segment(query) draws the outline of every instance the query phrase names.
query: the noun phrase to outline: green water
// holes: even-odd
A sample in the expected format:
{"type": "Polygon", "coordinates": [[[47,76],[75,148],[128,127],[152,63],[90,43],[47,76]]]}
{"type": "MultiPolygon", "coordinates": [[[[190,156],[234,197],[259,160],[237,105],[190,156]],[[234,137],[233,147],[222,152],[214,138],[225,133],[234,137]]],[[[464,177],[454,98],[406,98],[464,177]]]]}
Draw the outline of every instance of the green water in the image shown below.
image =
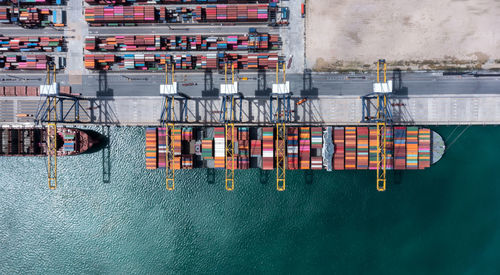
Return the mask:
{"type": "MultiPolygon", "coordinates": [[[[57,190],[48,190],[45,175],[45,158],[0,158],[2,170],[0,184],[0,274],[29,273],[62,274],[93,273],[138,274],[160,273],[179,274],[207,273],[224,274],[263,273],[306,274],[494,274],[500,269],[500,181],[497,177],[500,127],[471,127],[452,145],[439,163],[424,171],[410,171],[391,175],[387,193],[376,192],[374,171],[319,172],[287,171],[287,192],[275,191],[274,174],[258,170],[238,171],[235,192],[224,191],[223,170],[211,175],[210,170],[182,171],[177,173],[176,191],[170,193],[164,189],[164,171],[145,171],[144,166],[144,128],[111,128],[110,143],[110,181],[103,182],[103,151],[87,155],[59,158],[59,184],[57,190]]],[[[434,128],[445,138],[455,129],[451,126],[434,128]]],[[[459,128],[448,139],[449,144],[463,128],[459,128]]]]}

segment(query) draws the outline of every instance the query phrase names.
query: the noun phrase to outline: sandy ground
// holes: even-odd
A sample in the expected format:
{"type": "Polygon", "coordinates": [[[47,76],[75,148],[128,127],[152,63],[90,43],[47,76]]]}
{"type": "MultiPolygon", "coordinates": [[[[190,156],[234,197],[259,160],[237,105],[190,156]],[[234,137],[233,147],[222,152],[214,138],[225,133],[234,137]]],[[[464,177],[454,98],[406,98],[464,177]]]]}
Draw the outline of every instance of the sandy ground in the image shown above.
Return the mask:
{"type": "Polygon", "coordinates": [[[380,58],[385,58],[390,65],[406,69],[433,69],[437,70],[451,68],[500,69],[500,0],[333,0],[308,0],[307,4],[306,39],[306,65],[318,71],[373,69],[374,63],[380,58]]]}

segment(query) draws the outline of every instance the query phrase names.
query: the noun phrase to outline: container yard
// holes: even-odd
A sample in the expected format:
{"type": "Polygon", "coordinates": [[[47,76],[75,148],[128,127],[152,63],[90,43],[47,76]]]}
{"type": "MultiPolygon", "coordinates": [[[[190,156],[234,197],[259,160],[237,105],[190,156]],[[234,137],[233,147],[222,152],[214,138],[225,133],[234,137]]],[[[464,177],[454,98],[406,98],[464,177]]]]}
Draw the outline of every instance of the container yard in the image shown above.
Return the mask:
{"type": "Polygon", "coordinates": [[[65,26],[65,13],[62,9],[44,8],[31,7],[21,8],[10,8],[0,6],[0,24],[18,24],[25,28],[33,28],[56,27],[61,27],[65,26]]]}
{"type": "Polygon", "coordinates": [[[269,4],[245,5],[209,5],[205,7],[198,6],[194,8],[180,7],[175,8],[167,7],[143,6],[116,6],[106,7],[98,6],[85,8],[85,20],[92,26],[132,26],[138,24],[167,23],[172,24],[200,23],[229,22],[265,23],[269,21],[270,17],[274,15],[276,7],[275,3],[269,4]]]}
{"type": "Polygon", "coordinates": [[[41,37],[35,36],[27,37],[12,37],[0,36],[0,52],[60,52],[64,51],[65,41],[63,37],[41,37]]]}
{"type": "Polygon", "coordinates": [[[192,36],[184,35],[180,36],[172,35],[168,36],[152,35],[141,35],[98,37],[89,37],[85,38],[85,50],[93,52],[134,51],[235,51],[248,51],[252,52],[274,50],[279,50],[281,46],[279,35],[275,35],[254,33],[250,33],[245,35],[213,36],[200,35],[192,36]]]}
{"type": "MultiPolygon", "coordinates": [[[[271,170],[276,169],[276,142],[282,142],[276,139],[274,127],[236,127],[235,141],[237,148],[234,161],[226,157],[225,144],[226,140],[230,140],[232,135],[222,127],[177,127],[174,132],[175,152],[174,157],[175,169],[209,168],[222,169],[231,168],[233,164],[235,169],[242,169],[259,168],[263,170],[271,170]]],[[[323,165],[327,161],[322,154],[323,147],[330,142],[334,143],[333,170],[357,170],[376,169],[376,165],[369,166],[369,147],[377,147],[377,140],[369,135],[370,127],[330,127],[333,132],[333,138],[328,141],[324,140],[324,133],[327,127],[287,127],[286,152],[286,170],[321,170],[327,168],[323,165]]],[[[386,164],[386,170],[405,170],[424,169],[440,160],[444,152],[444,147],[437,147],[432,144],[443,144],[441,136],[427,128],[397,126],[387,128],[388,150],[395,151],[395,164],[393,164],[390,157],[386,164]],[[395,134],[393,141],[392,130],[395,134]]],[[[166,128],[146,128],[146,169],[153,169],[165,168],[167,159],[166,154],[166,128]]]]}
{"type": "Polygon", "coordinates": [[[186,54],[179,55],[171,54],[152,54],[126,54],[122,55],[108,54],[87,54],[84,56],[85,68],[92,70],[138,70],[163,71],[165,68],[165,64],[174,64],[176,70],[193,70],[216,69],[214,70],[224,69],[224,64],[230,63],[234,65],[236,69],[243,70],[274,69],[279,60],[278,53],[235,54],[228,53],[200,54],[196,55],[186,54]]]}

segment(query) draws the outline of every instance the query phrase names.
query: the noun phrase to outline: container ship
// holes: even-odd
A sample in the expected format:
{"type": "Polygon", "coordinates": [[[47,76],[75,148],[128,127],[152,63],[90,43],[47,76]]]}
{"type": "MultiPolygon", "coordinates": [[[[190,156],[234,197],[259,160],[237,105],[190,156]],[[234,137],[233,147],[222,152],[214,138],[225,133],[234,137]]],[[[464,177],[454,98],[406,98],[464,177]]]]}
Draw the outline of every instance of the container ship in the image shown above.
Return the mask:
{"type": "MultiPolygon", "coordinates": [[[[0,128],[0,139],[1,147],[0,156],[45,156],[47,153],[47,140],[46,129],[33,127],[34,128],[0,128]]],[[[57,156],[77,155],[85,152],[98,143],[99,142],[83,130],[67,128],[57,128],[57,156]]]]}
{"type": "MultiPolygon", "coordinates": [[[[175,169],[212,168],[224,169],[233,165],[235,169],[259,168],[265,170],[273,170],[276,165],[276,138],[275,127],[235,127],[235,135],[225,134],[225,127],[177,127],[172,131],[174,142],[174,155],[173,164],[175,169]],[[226,159],[225,142],[234,138],[234,161],[226,159]]],[[[377,169],[377,127],[358,126],[356,127],[286,127],[286,169],[291,170],[370,170],[377,169]]],[[[387,127],[386,134],[386,169],[393,170],[411,170],[424,169],[437,162],[442,156],[446,147],[441,136],[427,128],[399,126],[387,127]]],[[[146,169],[165,169],[167,152],[166,143],[167,137],[165,128],[146,128],[146,169]]]]}

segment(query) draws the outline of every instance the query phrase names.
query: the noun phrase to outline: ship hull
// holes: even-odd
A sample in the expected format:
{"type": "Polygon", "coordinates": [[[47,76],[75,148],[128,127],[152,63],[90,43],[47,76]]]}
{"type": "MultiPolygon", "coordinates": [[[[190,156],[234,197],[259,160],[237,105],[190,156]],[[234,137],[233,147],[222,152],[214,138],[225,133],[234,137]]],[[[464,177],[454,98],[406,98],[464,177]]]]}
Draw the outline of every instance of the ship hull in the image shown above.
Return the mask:
{"type": "MultiPolygon", "coordinates": [[[[174,155],[170,167],[176,169],[210,168],[221,169],[231,168],[240,169],[259,168],[265,170],[272,170],[276,168],[278,150],[277,146],[283,142],[276,139],[276,127],[236,127],[234,135],[225,132],[225,127],[180,127],[169,133],[174,139],[174,155]],[[234,150],[234,160],[228,156],[225,147],[229,140],[233,140],[234,150]]],[[[280,147],[285,150],[285,169],[292,170],[377,170],[377,128],[364,126],[352,127],[286,127],[285,144],[280,147]]],[[[393,170],[419,170],[427,168],[439,160],[444,152],[444,143],[439,135],[427,128],[417,127],[395,126],[388,127],[385,134],[386,138],[386,169],[393,170]],[[434,146],[436,142],[443,145],[434,146]]],[[[146,128],[146,169],[165,169],[169,160],[167,158],[167,134],[165,128],[146,128]]]]}

